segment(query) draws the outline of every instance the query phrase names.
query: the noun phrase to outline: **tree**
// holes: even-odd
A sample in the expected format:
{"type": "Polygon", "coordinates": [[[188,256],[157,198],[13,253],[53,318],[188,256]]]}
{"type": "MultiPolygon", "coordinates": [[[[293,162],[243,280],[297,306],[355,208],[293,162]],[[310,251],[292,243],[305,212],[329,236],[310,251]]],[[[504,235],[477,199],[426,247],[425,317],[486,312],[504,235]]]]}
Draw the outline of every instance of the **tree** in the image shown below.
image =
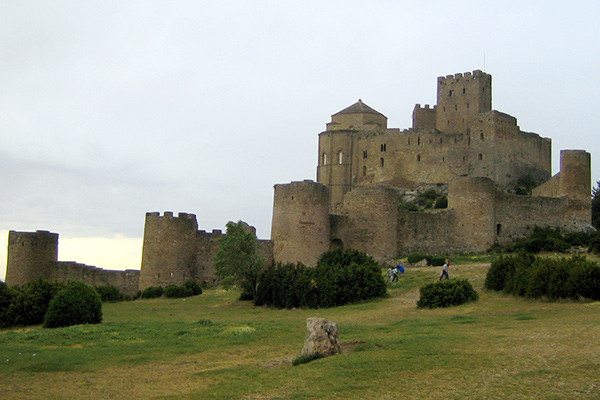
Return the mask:
{"type": "Polygon", "coordinates": [[[600,229],[600,181],[596,181],[596,187],[592,191],[591,211],[592,217],[592,224],[596,229],[600,229]]]}
{"type": "Polygon", "coordinates": [[[226,224],[226,234],[220,240],[220,245],[214,260],[216,274],[220,277],[222,285],[226,288],[239,287],[242,291],[242,298],[254,299],[256,295],[257,286],[260,275],[264,268],[265,262],[257,253],[257,240],[255,234],[248,225],[241,221],[235,223],[231,221],[226,224]]]}

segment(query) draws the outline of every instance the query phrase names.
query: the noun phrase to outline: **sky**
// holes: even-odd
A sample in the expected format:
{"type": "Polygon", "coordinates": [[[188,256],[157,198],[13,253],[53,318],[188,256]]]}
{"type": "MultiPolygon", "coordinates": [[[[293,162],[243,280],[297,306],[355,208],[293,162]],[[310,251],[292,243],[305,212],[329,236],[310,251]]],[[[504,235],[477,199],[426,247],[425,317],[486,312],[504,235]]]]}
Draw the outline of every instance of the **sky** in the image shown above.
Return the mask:
{"type": "Polygon", "coordinates": [[[553,139],[553,174],[557,172],[560,149],[584,149],[592,154],[592,183],[600,180],[599,98],[600,36],[600,1],[585,1],[405,1],[401,0],[205,1],[47,1],[9,0],[0,3],[0,280],[5,274],[8,230],[59,232],[59,259],[111,269],[140,269],[145,212],[184,212],[196,214],[200,230],[225,229],[226,222],[243,220],[256,227],[258,238],[270,239],[274,184],[316,178],[318,136],[334,114],[360,99],[388,117],[388,128],[410,128],[414,104],[435,104],[437,77],[481,69],[493,76],[493,109],[515,116],[521,129],[553,139]]]}

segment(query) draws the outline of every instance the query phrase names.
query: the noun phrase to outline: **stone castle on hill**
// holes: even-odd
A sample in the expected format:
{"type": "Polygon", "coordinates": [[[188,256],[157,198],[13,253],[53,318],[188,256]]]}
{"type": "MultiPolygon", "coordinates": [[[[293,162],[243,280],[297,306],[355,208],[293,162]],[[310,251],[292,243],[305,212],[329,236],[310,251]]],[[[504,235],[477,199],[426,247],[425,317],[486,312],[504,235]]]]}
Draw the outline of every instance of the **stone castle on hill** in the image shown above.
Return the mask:
{"type": "MultiPolygon", "coordinates": [[[[259,240],[259,250],[268,262],[301,262],[312,266],[321,253],[332,248],[345,247],[361,250],[382,261],[415,252],[438,254],[457,252],[483,252],[495,244],[505,244],[524,236],[534,226],[558,227],[570,231],[591,230],[591,156],[583,150],[561,150],[560,172],[551,177],[551,140],[519,129],[516,118],[492,109],[492,90],[491,75],[478,70],[473,72],[439,77],[437,81],[437,104],[433,106],[417,104],[413,110],[413,127],[408,129],[387,128],[387,117],[360,101],[333,115],[324,132],[319,134],[317,180],[275,185],[271,240],[259,240]],[[447,207],[416,210],[406,206],[408,200],[428,191],[447,197],[447,207]],[[531,190],[527,195],[518,194],[523,182],[528,182],[531,190]]],[[[46,232],[10,232],[8,266],[6,280],[8,284],[21,284],[38,277],[53,279],[80,279],[93,284],[112,283],[129,293],[152,286],[183,283],[187,279],[212,282],[216,279],[213,263],[222,231],[199,232],[195,214],[165,212],[146,214],[141,271],[107,271],[79,264],[57,262],[58,234],[46,232]]]]}

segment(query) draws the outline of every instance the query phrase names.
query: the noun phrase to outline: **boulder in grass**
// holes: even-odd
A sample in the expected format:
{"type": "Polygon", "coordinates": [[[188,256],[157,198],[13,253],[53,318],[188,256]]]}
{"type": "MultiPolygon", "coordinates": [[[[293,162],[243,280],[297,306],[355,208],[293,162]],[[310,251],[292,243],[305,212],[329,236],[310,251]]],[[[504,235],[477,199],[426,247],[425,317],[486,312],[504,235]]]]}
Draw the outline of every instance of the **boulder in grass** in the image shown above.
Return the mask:
{"type": "Polygon", "coordinates": [[[307,318],[307,334],[305,338],[304,345],[302,352],[302,356],[311,356],[315,355],[328,356],[339,354],[341,353],[341,347],[339,337],[339,331],[337,323],[321,318],[307,318]]]}

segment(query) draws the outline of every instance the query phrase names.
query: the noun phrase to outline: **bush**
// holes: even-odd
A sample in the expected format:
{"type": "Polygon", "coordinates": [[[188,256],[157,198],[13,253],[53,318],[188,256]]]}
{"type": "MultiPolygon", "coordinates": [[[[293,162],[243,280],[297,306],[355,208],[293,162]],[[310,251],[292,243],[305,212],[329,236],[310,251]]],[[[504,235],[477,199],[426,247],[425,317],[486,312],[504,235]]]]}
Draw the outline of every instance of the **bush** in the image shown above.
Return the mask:
{"type": "Polygon", "coordinates": [[[49,328],[54,328],[82,324],[94,324],[102,322],[102,303],[99,293],[92,287],[82,282],[70,281],[64,289],[59,292],[51,301],[44,319],[44,327],[49,328]]]}
{"type": "Polygon", "coordinates": [[[414,254],[410,254],[407,259],[408,263],[413,264],[417,263],[427,258],[427,255],[418,253],[412,253],[414,254]]]}
{"type": "Polygon", "coordinates": [[[23,326],[42,324],[52,298],[65,286],[64,285],[44,279],[38,279],[15,289],[15,295],[7,311],[7,318],[10,325],[23,326]]]}
{"type": "Polygon", "coordinates": [[[193,295],[191,290],[183,286],[173,285],[167,285],[164,290],[164,296],[170,298],[180,298],[189,297],[193,295]]]}
{"type": "Polygon", "coordinates": [[[323,253],[319,259],[315,268],[309,268],[301,264],[278,264],[265,270],[261,275],[254,304],[284,308],[305,307],[312,308],[337,306],[384,295],[386,291],[385,281],[381,272],[381,266],[366,254],[355,250],[343,250],[339,249],[323,253]]]}
{"type": "Polygon", "coordinates": [[[518,254],[510,256],[502,256],[498,259],[492,262],[485,279],[484,286],[486,289],[498,291],[504,291],[507,286],[507,282],[510,278],[511,280],[517,269],[521,270],[530,266],[535,261],[535,257],[528,253],[522,252],[518,254]]]}
{"type": "Polygon", "coordinates": [[[141,294],[141,298],[143,299],[147,299],[158,298],[162,296],[164,292],[164,290],[162,286],[152,286],[143,290],[141,294]]]}
{"type": "Polygon", "coordinates": [[[453,306],[476,301],[478,300],[478,295],[468,280],[464,279],[458,279],[454,280],[446,280],[426,285],[420,288],[420,298],[417,303],[417,308],[433,308],[453,306]]]}
{"type": "Polygon", "coordinates": [[[184,287],[190,291],[191,291],[192,295],[193,296],[194,296],[202,294],[202,290],[201,286],[195,281],[190,279],[184,282],[183,287],[184,287]]]}
{"type": "Polygon", "coordinates": [[[571,298],[571,299],[588,298],[596,300],[600,300],[600,267],[595,263],[587,260],[581,256],[574,256],[568,259],[536,258],[530,254],[520,254],[516,256],[503,257],[493,262],[487,274],[484,286],[488,289],[531,298],[547,298],[551,300],[571,298]]]}
{"type": "Polygon", "coordinates": [[[12,318],[9,318],[8,310],[13,300],[16,295],[15,290],[4,283],[5,282],[0,281],[0,328],[12,326],[13,324],[12,318]]]}
{"type": "Polygon", "coordinates": [[[106,284],[95,287],[95,289],[99,294],[103,302],[111,302],[124,301],[126,298],[124,294],[115,286],[110,284],[106,284]]]}

